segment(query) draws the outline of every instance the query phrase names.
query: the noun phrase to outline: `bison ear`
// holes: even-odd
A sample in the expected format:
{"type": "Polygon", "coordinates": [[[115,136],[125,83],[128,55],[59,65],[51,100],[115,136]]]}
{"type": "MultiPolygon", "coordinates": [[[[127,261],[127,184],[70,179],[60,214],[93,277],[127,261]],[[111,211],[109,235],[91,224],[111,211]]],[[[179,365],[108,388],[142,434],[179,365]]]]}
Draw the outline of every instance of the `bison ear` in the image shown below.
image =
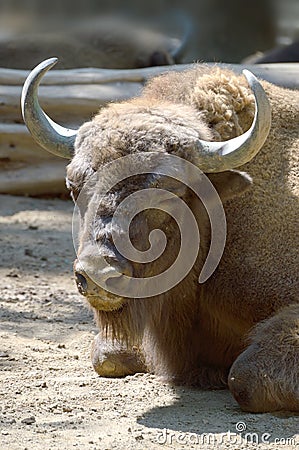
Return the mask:
{"type": "Polygon", "coordinates": [[[238,171],[234,170],[229,170],[223,172],[206,174],[216,189],[223,203],[224,202],[232,198],[240,195],[248,189],[252,184],[252,178],[245,172],[238,171]]]}

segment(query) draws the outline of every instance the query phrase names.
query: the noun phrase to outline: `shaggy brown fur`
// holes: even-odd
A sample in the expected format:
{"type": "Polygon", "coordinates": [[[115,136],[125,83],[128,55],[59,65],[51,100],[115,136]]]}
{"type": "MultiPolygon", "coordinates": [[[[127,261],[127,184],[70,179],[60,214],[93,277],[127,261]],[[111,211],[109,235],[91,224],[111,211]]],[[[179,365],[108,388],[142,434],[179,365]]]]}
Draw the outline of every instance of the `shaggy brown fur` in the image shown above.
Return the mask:
{"type": "MultiPolygon", "coordinates": [[[[299,410],[299,285],[298,272],[299,212],[298,203],[299,187],[298,178],[299,156],[299,93],[262,82],[270,101],[273,113],[271,130],[265,145],[251,162],[242,167],[253,179],[253,185],[243,173],[235,172],[209,175],[224,202],[228,225],[226,248],[218,269],[204,285],[199,285],[197,279],[208,249],[210,237],[207,215],[199,201],[188,191],[182,196],[196,215],[202,238],[199,257],[193,269],[181,283],[170,291],[156,298],[122,300],[120,309],[106,311],[94,298],[92,304],[99,327],[131,345],[138,344],[142,348],[147,368],[173,382],[190,384],[205,388],[220,388],[227,384],[242,408],[252,411],[267,411],[279,409],[299,410]]],[[[226,70],[196,66],[193,70],[183,73],[169,73],[154,79],[147,85],[141,97],[122,103],[109,105],[90,122],[81,127],[76,144],[76,153],[68,169],[68,175],[78,192],[92,173],[106,162],[132,152],[147,151],[168,152],[190,159],[189,149],[197,139],[225,140],[243,133],[249,128],[254,112],[253,96],[244,78],[226,70]]],[[[177,235],[174,225],[158,214],[150,219],[145,213],[135,225],[137,246],[147,241],[148,232],[153,228],[170,227],[170,252],[165,255],[168,264],[175,251],[177,235]]],[[[103,214],[112,206],[108,198],[101,210],[103,214]]],[[[81,244],[82,252],[88,236],[83,234],[81,244]]]]}

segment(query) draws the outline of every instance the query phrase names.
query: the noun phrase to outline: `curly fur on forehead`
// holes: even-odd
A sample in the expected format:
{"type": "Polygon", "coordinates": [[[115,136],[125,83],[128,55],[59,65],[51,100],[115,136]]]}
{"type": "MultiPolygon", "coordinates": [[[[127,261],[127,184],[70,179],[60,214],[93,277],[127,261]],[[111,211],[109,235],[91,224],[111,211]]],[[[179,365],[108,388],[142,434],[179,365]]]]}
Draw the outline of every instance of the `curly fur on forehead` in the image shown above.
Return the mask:
{"type": "Polygon", "coordinates": [[[97,170],[102,164],[128,154],[142,151],[175,152],[188,159],[188,147],[198,139],[211,140],[226,140],[243,133],[250,127],[254,113],[254,99],[251,91],[244,77],[236,75],[228,70],[222,70],[217,67],[195,66],[192,70],[182,73],[170,72],[154,78],[148,82],[140,97],[127,101],[111,104],[102,109],[90,122],[86,123],[80,128],[76,142],[74,164],[76,164],[76,155],[79,154],[81,168],[86,161],[86,170],[97,170]]]}
{"type": "Polygon", "coordinates": [[[105,163],[119,157],[138,152],[156,151],[160,152],[168,151],[175,147],[183,147],[200,139],[211,140],[213,135],[204,121],[202,113],[191,106],[183,105],[163,104],[156,101],[136,99],[129,102],[113,104],[104,109],[90,122],[81,127],[76,144],[77,152],[80,152],[80,157],[87,156],[93,168],[95,169],[105,163]]]}

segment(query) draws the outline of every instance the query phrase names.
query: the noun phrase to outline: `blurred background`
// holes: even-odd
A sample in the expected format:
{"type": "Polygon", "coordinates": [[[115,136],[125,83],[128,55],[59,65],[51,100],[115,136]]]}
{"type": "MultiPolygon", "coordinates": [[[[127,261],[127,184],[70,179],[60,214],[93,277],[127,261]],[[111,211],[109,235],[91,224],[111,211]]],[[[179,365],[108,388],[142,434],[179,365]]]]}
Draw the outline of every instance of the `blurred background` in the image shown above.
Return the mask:
{"type": "MultiPolygon", "coordinates": [[[[263,52],[276,46],[285,45],[299,39],[299,0],[293,0],[155,0],[62,0],[0,0],[0,67],[25,68],[26,62],[17,53],[19,46],[25,54],[31,46],[31,53],[36,53],[36,63],[41,59],[36,48],[37,44],[47,46],[41,41],[52,44],[45,49],[49,57],[54,54],[57,45],[66,46],[66,53],[73,43],[78,47],[83,41],[94,48],[90,58],[82,61],[72,56],[73,67],[80,66],[108,67],[123,68],[118,62],[107,62],[103,56],[98,59],[95,49],[104,45],[97,41],[99,33],[102,41],[106,39],[106,48],[112,53],[123,52],[119,44],[130,49],[134,40],[134,46],[150,44],[153,40],[153,55],[145,61],[139,56],[139,62],[125,64],[136,66],[161,65],[175,62],[216,61],[237,63],[257,52],[263,52]],[[160,35],[160,40],[157,45],[153,34],[142,35],[142,31],[147,30],[160,35]],[[160,44],[165,36],[172,39],[171,42],[160,44]],[[181,42],[182,48],[176,45],[177,40],[181,42]],[[75,35],[77,42],[70,40],[75,35]]],[[[65,66],[67,69],[71,62],[66,61],[65,66]]],[[[85,46],[80,53],[86,53],[85,46]]],[[[27,62],[31,67],[33,61],[27,62]]]]}

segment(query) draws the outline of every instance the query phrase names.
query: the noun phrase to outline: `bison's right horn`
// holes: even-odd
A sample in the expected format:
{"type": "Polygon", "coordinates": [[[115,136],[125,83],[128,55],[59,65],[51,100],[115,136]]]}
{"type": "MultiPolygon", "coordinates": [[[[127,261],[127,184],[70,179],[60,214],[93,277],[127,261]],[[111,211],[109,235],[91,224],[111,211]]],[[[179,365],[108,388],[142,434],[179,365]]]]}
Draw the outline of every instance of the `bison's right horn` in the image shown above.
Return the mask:
{"type": "Polygon", "coordinates": [[[41,63],[31,71],[24,84],[22,92],[21,103],[22,113],[25,124],[36,142],[48,151],[58,156],[70,159],[74,152],[74,144],[77,132],[76,130],[65,128],[57,124],[53,121],[44,113],[39,104],[37,93],[39,84],[45,73],[57,63],[57,58],[50,58],[41,63]]]}
{"type": "Polygon", "coordinates": [[[242,70],[253,92],[255,101],[255,115],[251,127],[246,132],[241,135],[224,142],[211,142],[198,139],[197,148],[193,149],[194,159],[194,163],[204,172],[210,173],[215,172],[221,172],[242,166],[251,160],[259,151],[265,142],[269,133],[271,124],[271,109],[269,101],[265,92],[262,86],[254,75],[249,70],[242,70]]]}

